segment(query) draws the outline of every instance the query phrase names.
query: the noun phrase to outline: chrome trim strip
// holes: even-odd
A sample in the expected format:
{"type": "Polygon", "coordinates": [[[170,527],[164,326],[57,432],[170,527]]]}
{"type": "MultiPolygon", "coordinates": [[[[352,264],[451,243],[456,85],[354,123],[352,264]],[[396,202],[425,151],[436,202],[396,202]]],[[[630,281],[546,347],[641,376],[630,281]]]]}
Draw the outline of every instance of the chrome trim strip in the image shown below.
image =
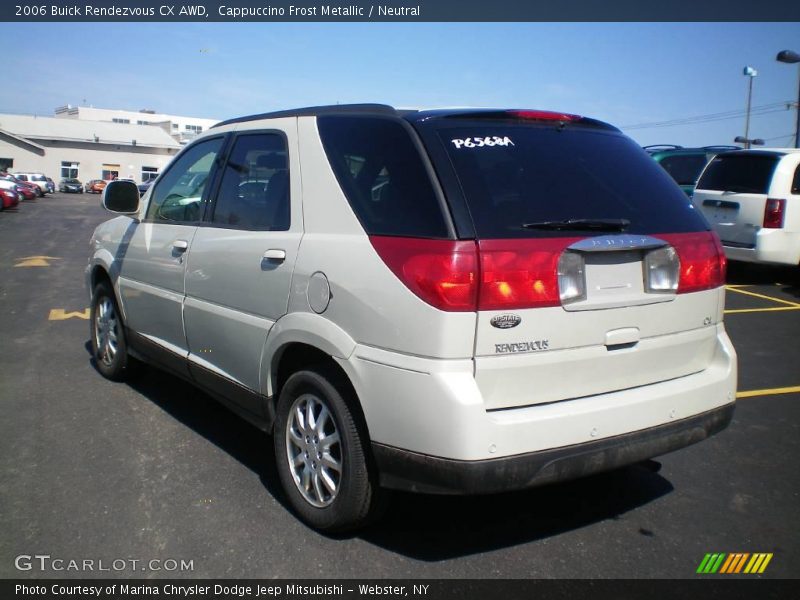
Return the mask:
{"type": "Polygon", "coordinates": [[[622,235],[607,235],[585,238],[569,246],[567,249],[580,252],[600,252],[630,250],[641,250],[658,248],[668,246],[667,242],[653,237],[642,235],[620,234],[622,235]]]}

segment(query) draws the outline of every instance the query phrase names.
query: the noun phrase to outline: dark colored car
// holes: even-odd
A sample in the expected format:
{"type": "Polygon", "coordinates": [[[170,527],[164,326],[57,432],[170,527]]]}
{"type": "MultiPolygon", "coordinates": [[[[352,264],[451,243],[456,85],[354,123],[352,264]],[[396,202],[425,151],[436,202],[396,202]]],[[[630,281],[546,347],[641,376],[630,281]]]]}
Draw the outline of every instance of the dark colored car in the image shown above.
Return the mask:
{"type": "Polygon", "coordinates": [[[79,180],[72,178],[64,178],[59,183],[58,189],[60,192],[71,193],[83,193],[83,184],[79,180]]]}
{"type": "Polygon", "coordinates": [[[155,180],[156,179],[151,179],[147,181],[137,185],[137,187],[139,191],[140,197],[144,195],[148,190],[151,186],[155,180]]]}
{"type": "Polygon", "coordinates": [[[691,198],[698,179],[705,166],[720,152],[740,149],[735,146],[710,146],[694,148],[687,148],[671,145],[644,146],[644,148],[652,157],[657,162],[668,172],[686,194],[691,198]]]}
{"type": "Polygon", "coordinates": [[[55,191],[55,184],[51,178],[47,177],[46,180],[46,185],[49,193],[54,193],[55,191]]]}

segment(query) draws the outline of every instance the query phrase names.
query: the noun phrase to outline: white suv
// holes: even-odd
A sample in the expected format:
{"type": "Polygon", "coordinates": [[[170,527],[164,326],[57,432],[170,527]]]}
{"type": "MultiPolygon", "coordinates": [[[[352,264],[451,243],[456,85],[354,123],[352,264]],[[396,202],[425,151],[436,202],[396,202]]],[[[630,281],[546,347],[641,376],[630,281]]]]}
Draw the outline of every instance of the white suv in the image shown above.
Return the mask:
{"type": "Polygon", "coordinates": [[[719,235],[728,258],[743,261],[796,265],[800,265],[800,149],[759,149],[723,153],[714,158],[705,169],[697,184],[694,200],[719,235]]]}
{"type": "Polygon", "coordinates": [[[321,530],[342,530],[362,526],[374,513],[386,487],[433,493],[492,493],[568,479],[650,458],[701,440],[724,428],[733,416],[737,358],[723,326],[725,258],[714,234],[671,178],[632,141],[608,124],[572,115],[539,111],[483,110],[400,111],[380,104],[308,108],[224,121],[183,149],[142,198],[132,182],[110,182],[103,195],[104,206],[124,215],[100,225],[94,233],[86,275],[91,297],[91,343],[99,372],[112,379],[124,379],[135,357],[193,382],[263,429],[271,432],[283,489],[299,516],[321,530]]]}
{"type": "Polygon", "coordinates": [[[13,174],[16,178],[36,185],[40,191],[37,192],[40,197],[45,195],[47,193],[52,191],[48,186],[47,178],[44,174],[35,172],[22,172],[13,174]]]}

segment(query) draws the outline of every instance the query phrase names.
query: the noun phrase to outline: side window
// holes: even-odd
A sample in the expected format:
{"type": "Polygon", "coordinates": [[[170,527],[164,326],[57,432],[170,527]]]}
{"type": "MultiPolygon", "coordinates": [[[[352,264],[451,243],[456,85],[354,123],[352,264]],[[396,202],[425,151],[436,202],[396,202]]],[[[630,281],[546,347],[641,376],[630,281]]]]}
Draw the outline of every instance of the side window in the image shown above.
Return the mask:
{"type": "Polygon", "coordinates": [[[226,166],[215,205],[212,221],[223,226],[252,230],[277,231],[289,230],[290,223],[290,209],[288,155],[285,139],[279,134],[262,133],[237,136],[226,166]]]}
{"type": "Polygon", "coordinates": [[[800,164],[796,169],[792,183],[791,190],[791,194],[796,195],[800,195],[800,164]]]}
{"type": "Polygon", "coordinates": [[[198,143],[185,151],[168,170],[153,192],[147,211],[146,218],[157,221],[180,222],[193,222],[203,219],[203,195],[215,160],[223,144],[223,138],[215,138],[198,143]]]}
{"type": "Polygon", "coordinates": [[[448,231],[435,190],[420,155],[406,129],[398,122],[383,118],[336,116],[324,116],[316,119],[328,159],[340,185],[355,214],[368,234],[421,237],[426,238],[447,238],[448,231]]]}

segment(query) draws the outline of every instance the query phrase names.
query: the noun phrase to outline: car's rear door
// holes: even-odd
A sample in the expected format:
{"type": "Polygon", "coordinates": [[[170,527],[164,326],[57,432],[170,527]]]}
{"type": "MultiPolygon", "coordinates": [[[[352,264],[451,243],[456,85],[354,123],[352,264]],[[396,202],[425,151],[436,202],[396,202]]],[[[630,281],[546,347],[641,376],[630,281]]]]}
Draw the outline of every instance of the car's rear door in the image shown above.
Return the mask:
{"type": "Polygon", "coordinates": [[[292,274],[302,234],[299,161],[297,151],[296,118],[274,119],[265,130],[239,132],[233,138],[218,188],[205,223],[196,233],[188,263],[184,316],[188,343],[190,366],[193,376],[204,385],[237,402],[245,409],[257,414],[260,410],[261,355],[268,332],[277,319],[286,313],[292,274]]]}

